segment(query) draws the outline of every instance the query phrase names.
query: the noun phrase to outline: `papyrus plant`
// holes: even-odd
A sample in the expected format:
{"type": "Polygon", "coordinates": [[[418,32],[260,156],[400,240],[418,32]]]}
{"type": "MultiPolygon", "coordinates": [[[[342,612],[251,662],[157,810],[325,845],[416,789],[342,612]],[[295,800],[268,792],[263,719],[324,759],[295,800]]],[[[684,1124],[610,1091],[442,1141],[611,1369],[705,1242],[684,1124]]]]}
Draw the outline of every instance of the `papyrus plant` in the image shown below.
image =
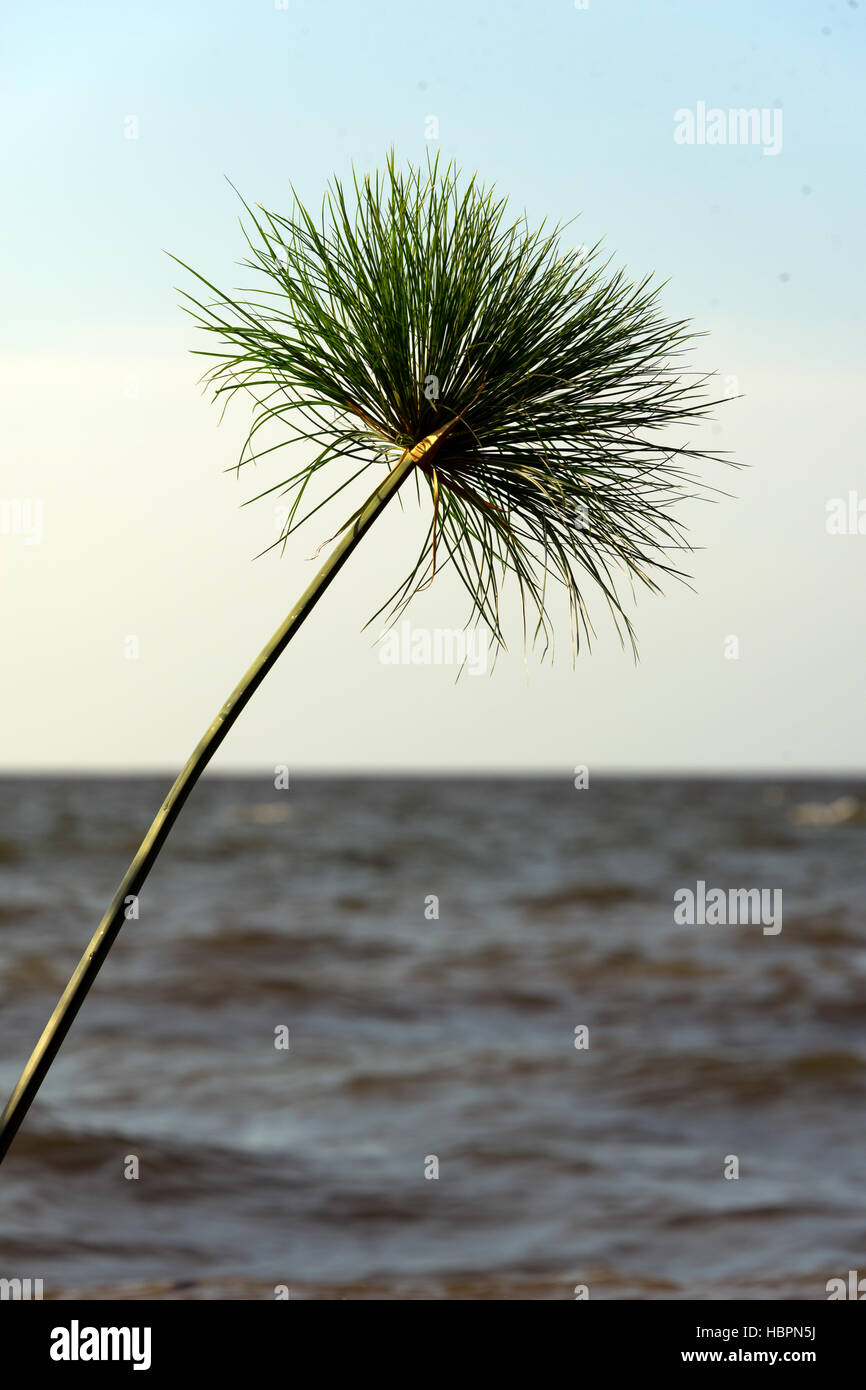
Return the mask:
{"type": "Polygon", "coordinates": [[[390,499],[410,479],[430,522],[417,561],[381,606],[393,618],[440,569],[452,565],[469,593],[470,619],[486,624],[501,647],[500,594],[509,579],[522,597],[525,641],[545,652],[551,637],[552,593],[564,589],[570,607],[572,648],[577,652],[592,630],[588,606],[591,590],[607,605],[624,641],[634,637],[616,586],[623,580],[657,588],[659,577],[680,572],[670,554],[687,546],[673,512],[693,487],[693,463],[710,455],[677,436],[711,406],[705,379],[683,371],[679,358],[694,336],[684,321],[665,321],[650,276],[634,283],[595,248],[568,248],[562,227],[530,229],[525,219],[509,216],[505,200],[450,166],[401,170],[391,156],[381,175],[331,185],[315,216],[295,198],[287,216],[246,208],[247,266],[257,273],[257,288],[229,295],[193,271],[201,288],[186,303],[205,335],[200,351],[210,360],[206,376],[218,400],[241,393],[254,402],[252,423],[239,462],[274,460],[290,444],[299,466],[266,489],[286,497],[287,518],[279,543],[285,544],[300,524],[366,472],[374,483],[367,501],[345,521],[332,554],[217,715],[171,788],[21,1076],[0,1122],[2,1159],[124,921],[124,902],[140,890],[187,797],[247,702],[390,499]]]}

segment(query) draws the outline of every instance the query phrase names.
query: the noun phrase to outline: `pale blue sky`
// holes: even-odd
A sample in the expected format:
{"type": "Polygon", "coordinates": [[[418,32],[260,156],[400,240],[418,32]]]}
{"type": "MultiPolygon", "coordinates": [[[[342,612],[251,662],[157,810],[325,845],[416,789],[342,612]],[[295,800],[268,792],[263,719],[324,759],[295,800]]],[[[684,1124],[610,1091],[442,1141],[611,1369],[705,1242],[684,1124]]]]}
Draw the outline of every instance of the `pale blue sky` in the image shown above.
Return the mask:
{"type": "MultiPolygon", "coordinates": [[[[401,158],[425,158],[424,118],[438,117],[442,152],[494,182],[534,219],[583,216],[569,235],[587,243],[602,235],[619,262],[669,279],[663,306],[708,333],[701,362],[735,377],[747,400],[731,405],[715,445],[734,449],[751,471],[727,482],[739,496],[694,521],[698,597],[642,598],[635,614],[644,660],[636,672],[601,618],[597,655],[526,678],[518,652],[493,677],[454,694],[449,673],[383,670],[358,631],[382,585],[375,554],[361,561],[330,617],[321,611],[300,658],[253,707],[221,756],[225,767],[283,761],[280,692],[292,691],[307,734],[298,762],[315,766],[436,766],[436,751],[401,709],[410,681],[412,706],[446,721],[453,765],[554,767],[578,761],[590,727],[602,766],[864,766],[862,588],[866,537],[826,538],[825,500],[866,484],[862,446],[865,4],[626,2],[489,3],[449,0],[434,4],[219,0],[213,3],[17,6],[3,18],[3,498],[44,498],[45,541],[28,549],[0,535],[4,580],[3,649],[20,661],[6,707],[5,765],[171,766],[183,756],[309,574],[307,541],[290,560],[249,564],[271,522],[253,507],[238,517],[239,486],[222,475],[243,435],[240,412],[221,426],[196,391],[192,325],[177,308],[179,271],[161,252],[166,247],[227,286],[243,253],[230,177],[250,201],[281,208],[291,182],[313,202],[331,173],[378,165],[392,142],[401,158]],[[718,107],[782,107],[783,150],[676,145],[673,112],[701,102],[718,107]],[[358,729],[329,727],[325,712],[345,662],[356,674],[366,753],[358,755],[358,729]],[[148,632],[134,676],[118,652],[125,633],[148,632]],[[62,688],[78,721],[74,744],[55,720],[62,688]],[[718,655],[729,632],[745,634],[737,669],[718,655]],[[196,645],[212,620],[214,594],[225,595],[217,633],[196,645]],[[520,709],[522,741],[511,740],[506,713],[520,709]],[[178,649],[189,656],[181,692],[175,687],[178,649]],[[121,399],[130,373],[140,382],[140,399],[121,399]],[[376,713],[394,697],[395,711],[380,731],[376,713]],[[123,138],[126,117],[139,119],[139,139],[123,138]]],[[[466,616],[461,596],[444,583],[415,621],[456,628],[466,616]]]]}
{"type": "Polygon", "coordinates": [[[440,0],[435,5],[292,1],[284,11],[262,0],[211,0],[207,2],[17,6],[4,20],[5,263],[16,270],[4,294],[12,345],[40,348],[81,321],[98,323],[122,315],[167,322],[179,333],[161,245],[220,270],[236,258],[235,203],[221,176],[228,175],[251,200],[280,206],[290,181],[314,199],[327,172],[378,163],[392,140],[401,156],[424,157],[424,116],[439,116],[441,148],[524,202],[533,218],[583,213],[580,240],[603,234],[628,263],[676,274],[679,298],[696,314],[748,314],[761,344],[845,361],[863,346],[853,282],[860,284],[863,214],[861,82],[866,54],[866,5],[732,1],[723,5],[593,0],[584,12],[563,0],[529,3],[440,0]],[[753,148],[682,149],[672,142],[673,111],[701,100],[720,107],[783,107],[784,154],[774,159],[753,148]],[[122,139],[124,116],[140,118],[139,141],[122,139]]]}

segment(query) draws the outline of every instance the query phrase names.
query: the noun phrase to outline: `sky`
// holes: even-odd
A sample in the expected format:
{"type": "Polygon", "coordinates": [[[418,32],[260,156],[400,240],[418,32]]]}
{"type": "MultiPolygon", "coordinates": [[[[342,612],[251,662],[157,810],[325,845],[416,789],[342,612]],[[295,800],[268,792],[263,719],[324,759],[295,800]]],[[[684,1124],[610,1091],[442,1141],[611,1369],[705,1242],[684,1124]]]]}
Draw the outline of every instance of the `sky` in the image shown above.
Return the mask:
{"type": "MultiPolygon", "coordinates": [[[[492,672],[385,659],[367,620],[395,585],[423,518],[413,504],[383,515],[216,755],[216,770],[362,771],[715,772],[863,772],[865,763],[863,596],[866,553],[862,104],[866,3],[642,3],[622,0],[350,4],[347,0],[61,5],[10,8],[2,23],[4,193],[0,432],[0,637],[3,665],[0,767],[8,771],[175,771],[312,575],[312,553],[343,521],[340,509],[302,531],[286,553],[254,558],[277,535],[272,503],[240,504],[279,477],[262,461],[253,475],[231,472],[249,419],[239,402],[222,419],[198,385],[195,333],[178,289],[192,287],[167,250],[227,288],[244,282],[236,187],[250,202],[287,209],[291,188],[316,205],[331,175],[381,167],[388,150],[417,163],[436,150],[495,186],[532,220],[569,221],[566,241],[604,246],[635,277],[652,270],[662,282],[662,309],[703,333],[693,365],[718,372],[727,401],[694,441],[735,458],[741,470],[705,465],[706,482],[729,494],[688,508],[691,587],[671,582],[663,597],[641,592],[630,610],[641,648],[637,665],[596,603],[596,641],[572,663],[566,633],[552,664],[523,653],[516,605],[510,601],[511,646],[492,672]],[[708,112],[757,108],[780,137],[735,145],[696,138],[708,112]]],[[[459,630],[468,614],[462,589],[444,571],[406,613],[413,630],[459,630]]]]}

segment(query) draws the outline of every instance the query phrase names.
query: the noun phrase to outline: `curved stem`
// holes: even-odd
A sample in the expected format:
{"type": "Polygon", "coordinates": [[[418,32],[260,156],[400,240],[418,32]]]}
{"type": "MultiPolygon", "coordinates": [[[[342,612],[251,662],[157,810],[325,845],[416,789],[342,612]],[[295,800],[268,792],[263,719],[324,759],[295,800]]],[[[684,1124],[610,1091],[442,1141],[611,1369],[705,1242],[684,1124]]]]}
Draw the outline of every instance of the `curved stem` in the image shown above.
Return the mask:
{"type": "Polygon", "coordinates": [[[451,420],[407,451],[368,500],[315,578],[220,710],[170,790],[46,1026],[0,1118],[0,1163],[3,1159],[124,922],[127,897],[138,894],[193,787],[248,702],[362,538],[418,462],[432,458],[455,421],[451,420]]]}

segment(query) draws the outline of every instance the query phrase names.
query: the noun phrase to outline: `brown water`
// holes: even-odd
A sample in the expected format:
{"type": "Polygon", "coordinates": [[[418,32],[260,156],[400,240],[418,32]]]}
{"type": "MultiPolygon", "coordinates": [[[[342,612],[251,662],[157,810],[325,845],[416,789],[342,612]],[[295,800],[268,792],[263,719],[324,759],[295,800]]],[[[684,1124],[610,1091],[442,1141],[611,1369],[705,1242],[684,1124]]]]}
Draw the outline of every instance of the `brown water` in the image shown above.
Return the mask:
{"type": "MultiPolygon", "coordinates": [[[[300,1298],[570,1299],[581,1282],[593,1298],[824,1299],[826,1280],[866,1266],[866,1027],[866,785],[838,782],[605,780],[577,792],[568,780],[302,780],[279,792],[268,779],[210,779],[196,790],[142,896],[140,920],[128,922],[0,1174],[0,1277],[43,1278],[46,1297],[273,1298],[276,1284],[300,1298]],[[684,927],[673,922],[673,893],[702,879],[710,886],[782,889],[783,930],[766,935],[759,924],[684,927]],[[274,1048],[275,1028],[290,1028],[289,1051],[274,1048]],[[739,1157],[739,1180],[723,1178],[728,1154],[739,1157]],[[577,1025],[589,1026],[589,1049],[574,1049],[577,1025]],[[428,896],[439,897],[439,920],[424,917],[428,896]],[[123,1176],[131,1154],[140,1162],[137,1181],[123,1176]],[[424,1178],[435,1154],[440,1177],[424,1178]]],[[[10,1089],[166,788],[161,780],[18,779],[0,783],[0,1084],[10,1089]]]]}

